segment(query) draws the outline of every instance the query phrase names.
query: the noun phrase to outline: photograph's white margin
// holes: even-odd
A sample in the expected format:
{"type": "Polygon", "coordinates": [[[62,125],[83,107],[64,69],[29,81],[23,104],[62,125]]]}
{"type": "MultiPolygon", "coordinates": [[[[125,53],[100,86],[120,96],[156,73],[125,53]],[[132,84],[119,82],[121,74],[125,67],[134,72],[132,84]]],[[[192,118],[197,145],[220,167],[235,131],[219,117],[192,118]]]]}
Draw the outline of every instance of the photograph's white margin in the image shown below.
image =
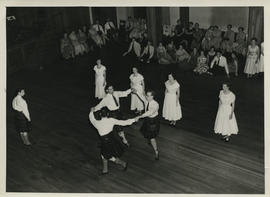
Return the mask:
{"type": "MultiPolygon", "coordinates": [[[[215,196],[250,196],[254,197],[259,196],[270,196],[269,166],[270,162],[270,153],[269,149],[270,137],[269,131],[270,125],[268,121],[270,112],[269,103],[269,93],[268,89],[270,81],[268,76],[270,71],[269,67],[270,63],[269,56],[270,56],[269,49],[269,34],[270,4],[270,0],[237,0],[239,1],[231,0],[156,0],[100,0],[0,0],[0,79],[0,197],[5,196],[20,196],[24,197],[35,196],[100,196],[140,196],[144,195],[151,196],[158,196],[162,195],[171,196],[198,196],[202,197],[215,196]],[[8,193],[5,192],[6,188],[6,6],[17,7],[23,6],[24,7],[49,7],[88,6],[86,7],[103,6],[117,7],[150,6],[181,7],[181,6],[190,7],[198,7],[231,6],[229,7],[238,6],[264,6],[264,28],[265,56],[265,84],[264,88],[265,98],[265,195],[250,195],[244,194],[237,195],[233,194],[229,195],[199,194],[105,194],[89,193],[85,194],[65,193],[8,193]]],[[[253,97],[257,95],[249,95],[253,97]]]]}

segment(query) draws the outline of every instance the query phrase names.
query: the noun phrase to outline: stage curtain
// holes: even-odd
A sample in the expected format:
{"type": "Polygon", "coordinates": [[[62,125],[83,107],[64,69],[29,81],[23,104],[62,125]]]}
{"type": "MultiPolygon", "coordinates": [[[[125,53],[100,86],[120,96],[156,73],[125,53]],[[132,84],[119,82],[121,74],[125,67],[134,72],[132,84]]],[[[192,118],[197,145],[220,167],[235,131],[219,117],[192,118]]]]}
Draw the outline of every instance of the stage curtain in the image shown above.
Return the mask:
{"type": "Polygon", "coordinates": [[[264,38],[264,8],[262,7],[250,7],[249,10],[249,14],[248,31],[248,40],[249,42],[252,37],[256,37],[258,39],[258,43],[260,43],[264,38]]]}

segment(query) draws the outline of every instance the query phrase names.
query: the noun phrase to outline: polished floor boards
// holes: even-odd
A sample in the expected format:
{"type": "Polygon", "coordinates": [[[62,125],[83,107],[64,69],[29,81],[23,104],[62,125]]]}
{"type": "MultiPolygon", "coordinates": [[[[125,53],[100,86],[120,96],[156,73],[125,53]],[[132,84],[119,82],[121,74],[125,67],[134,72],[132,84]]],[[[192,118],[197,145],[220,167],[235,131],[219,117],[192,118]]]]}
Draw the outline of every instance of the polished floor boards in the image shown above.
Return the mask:
{"type": "MultiPolygon", "coordinates": [[[[220,85],[224,78],[219,77],[195,76],[190,73],[177,72],[177,79],[181,85],[181,101],[183,118],[175,128],[169,126],[166,121],[162,121],[160,134],[157,140],[160,152],[160,160],[155,162],[153,152],[139,132],[141,121],[125,129],[127,137],[132,146],[125,154],[123,159],[129,161],[129,167],[126,173],[113,163],[109,164],[110,174],[100,177],[101,161],[99,156],[98,139],[95,129],[89,124],[88,115],[90,107],[97,103],[93,98],[93,74],[88,57],[82,57],[67,67],[63,63],[42,71],[23,71],[8,77],[7,116],[7,192],[70,192],[83,193],[87,192],[124,193],[198,193],[264,193],[264,126],[263,79],[246,80],[243,76],[232,78],[233,85],[232,89],[237,98],[235,111],[240,132],[227,144],[212,132],[217,108],[220,85]],[[11,107],[12,94],[17,86],[25,87],[33,125],[31,137],[35,144],[30,148],[24,147],[14,127],[11,107]]],[[[158,82],[160,72],[153,72],[155,65],[150,65],[143,68],[146,84],[158,92],[158,100],[162,110],[162,103],[164,88],[163,82],[158,82]]],[[[123,90],[129,88],[128,76],[114,69],[114,73],[107,72],[110,80],[114,82],[117,89],[123,90]]],[[[121,100],[121,104],[125,112],[128,113],[130,97],[121,100]]],[[[125,61],[121,65],[125,67],[125,61]]],[[[109,71],[113,70],[110,66],[109,71]]]]}

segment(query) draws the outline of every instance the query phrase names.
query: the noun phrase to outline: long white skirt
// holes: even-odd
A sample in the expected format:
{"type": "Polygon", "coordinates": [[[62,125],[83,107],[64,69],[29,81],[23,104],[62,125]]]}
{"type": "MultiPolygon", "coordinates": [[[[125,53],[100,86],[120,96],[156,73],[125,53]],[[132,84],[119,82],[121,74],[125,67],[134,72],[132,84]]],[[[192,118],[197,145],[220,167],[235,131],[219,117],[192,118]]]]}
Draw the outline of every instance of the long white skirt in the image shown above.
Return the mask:
{"type": "Polygon", "coordinates": [[[262,54],[260,57],[260,61],[258,65],[258,73],[263,72],[264,72],[264,57],[262,54]]]}
{"type": "Polygon", "coordinates": [[[95,82],[96,87],[95,90],[95,97],[99,99],[100,99],[104,98],[105,94],[104,78],[103,76],[100,76],[96,78],[96,84],[95,82]]]}
{"type": "Polygon", "coordinates": [[[130,109],[133,110],[135,110],[142,111],[144,108],[143,102],[137,97],[140,96],[138,97],[143,98],[143,89],[141,85],[136,86],[132,87],[137,90],[137,92],[138,96],[133,94],[131,94],[131,105],[130,109]]]}
{"type": "Polygon", "coordinates": [[[249,74],[253,74],[257,73],[258,69],[258,63],[256,63],[257,57],[257,55],[249,55],[246,60],[245,68],[244,69],[244,73],[249,74]]]}
{"type": "Polygon", "coordinates": [[[176,94],[166,93],[165,96],[163,108],[163,117],[167,120],[172,121],[176,121],[181,119],[182,117],[182,113],[180,103],[177,106],[176,103],[176,99],[178,99],[176,94]]]}
{"type": "Polygon", "coordinates": [[[216,134],[228,135],[229,136],[232,134],[238,134],[238,128],[235,116],[234,112],[233,115],[232,119],[229,119],[229,117],[231,113],[231,108],[233,108],[229,105],[223,105],[221,104],[218,110],[215,122],[214,130],[216,134]]]}

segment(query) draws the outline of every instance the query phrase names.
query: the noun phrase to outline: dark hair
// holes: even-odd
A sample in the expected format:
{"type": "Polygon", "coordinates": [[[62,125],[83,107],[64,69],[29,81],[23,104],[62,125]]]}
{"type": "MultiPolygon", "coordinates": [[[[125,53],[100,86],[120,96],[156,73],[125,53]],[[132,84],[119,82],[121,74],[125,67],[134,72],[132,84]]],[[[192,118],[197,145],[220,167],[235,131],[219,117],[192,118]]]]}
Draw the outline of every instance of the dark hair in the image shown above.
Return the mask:
{"type": "Polygon", "coordinates": [[[257,38],[256,37],[252,37],[251,40],[252,42],[253,40],[257,42],[257,38]]]}
{"type": "Polygon", "coordinates": [[[169,72],[168,74],[169,75],[167,76],[172,75],[172,76],[175,80],[175,74],[173,72],[169,72]]]}
{"type": "Polygon", "coordinates": [[[107,107],[103,107],[99,112],[99,116],[102,118],[110,116],[109,115],[109,109],[107,107]]]}
{"type": "Polygon", "coordinates": [[[205,57],[205,52],[202,48],[200,51],[200,55],[202,51],[205,57]]]}
{"type": "Polygon", "coordinates": [[[23,90],[26,90],[24,88],[20,87],[21,88],[16,88],[15,92],[15,96],[16,95],[23,90]]]}
{"type": "Polygon", "coordinates": [[[149,94],[150,92],[154,99],[156,94],[155,91],[152,90],[148,90],[147,93],[149,92],[149,94]]]}
{"type": "Polygon", "coordinates": [[[226,26],[232,28],[232,26],[233,25],[229,24],[226,26]]]}
{"type": "Polygon", "coordinates": [[[240,29],[243,31],[244,31],[244,28],[242,27],[237,28],[240,29]]]}
{"type": "Polygon", "coordinates": [[[228,86],[227,87],[231,88],[232,85],[231,82],[227,81],[225,81],[221,84],[224,85],[228,86]]]}
{"type": "Polygon", "coordinates": [[[212,47],[211,45],[210,50],[213,48],[215,51],[215,47],[213,45],[212,47]]]}
{"type": "Polygon", "coordinates": [[[105,88],[106,91],[109,87],[113,87],[114,86],[110,83],[108,83],[105,88]]]}

